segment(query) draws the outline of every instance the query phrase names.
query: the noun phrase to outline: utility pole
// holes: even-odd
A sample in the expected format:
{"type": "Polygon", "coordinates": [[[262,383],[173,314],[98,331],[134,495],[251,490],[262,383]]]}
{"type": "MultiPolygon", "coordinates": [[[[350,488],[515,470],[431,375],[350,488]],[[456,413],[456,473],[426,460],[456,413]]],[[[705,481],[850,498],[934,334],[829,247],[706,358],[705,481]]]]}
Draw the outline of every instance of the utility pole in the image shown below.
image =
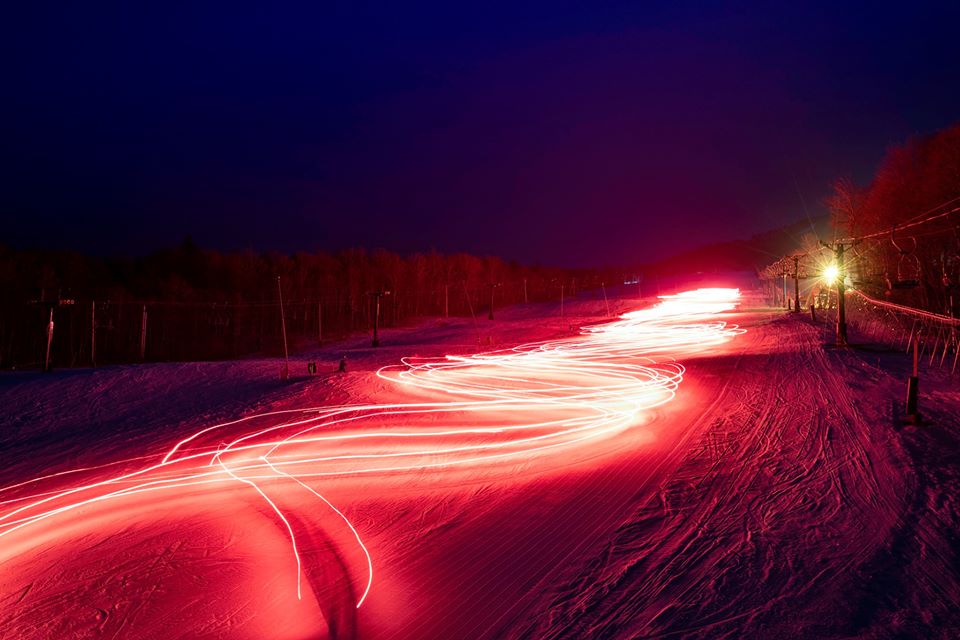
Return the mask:
{"type": "Polygon", "coordinates": [[[368,294],[374,297],[375,306],[373,331],[372,346],[375,347],[379,347],[380,345],[378,334],[380,311],[380,301],[383,296],[390,295],[390,291],[378,290],[368,294]]]}
{"type": "Polygon", "coordinates": [[[837,270],[836,283],[838,298],[838,307],[836,331],[836,345],[842,347],[848,345],[848,338],[846,322],[845,303],[845,280],[846,276],[845,257],[845,248],[853,246],[853,242],[844,243],[838,242],[832,245],[821,242],[822,246],[830,250],[834,253],[834,257],[837,270]]]}

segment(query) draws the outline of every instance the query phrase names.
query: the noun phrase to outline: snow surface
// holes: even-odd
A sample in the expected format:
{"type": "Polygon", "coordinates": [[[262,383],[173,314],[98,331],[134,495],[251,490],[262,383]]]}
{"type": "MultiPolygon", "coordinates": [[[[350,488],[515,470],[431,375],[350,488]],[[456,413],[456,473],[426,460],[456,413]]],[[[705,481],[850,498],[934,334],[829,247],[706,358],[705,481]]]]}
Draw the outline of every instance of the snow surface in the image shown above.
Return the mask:
{"type": "MultiPolygon", "coordinates": [[[[688,370],[675,398],[612,442],[550,457],[436,475],[426,471],[324,485],[324,493],[356,526],[374,561],[374,584],[361,609],[354,606],[365,579],[364,560],[344,523],[319,508],[297,524],[306,586],[300,601],[292,585],[290,542],[274,513],[249,489],[126,502],[54,517],[68,522],[0,539],[0,638],[340,638],[953,637],[960,635],[960,506],[960,398],[955,381],[935,371],[922,373],[921,404],[927,424],[907,427],[901,421],[907,358],[879,348],[824,350],[824,326],[746,301],[746,309],[724,316],[748,332],[683,363],[688,370]]],[[[570,327],[605,320],[602,299],[567,303],[563,321],[549,304],[499,311],[497,321],[454,319],[383,332],[381,349],[371,349],[364,337],[295,356],[292,381],[279,380],[279,360],[149,365],[0,375],[0,486],[8,487],[43,475],[111,463],[115,465],[47,481],[45,490],[138,468],[202,426],[260,412],[333,404],[398,401],[406,392],[374,372],[406,356],[462,354],[574,334],[570,327]],[[341,354],[348,357],[348,374],[333,374],[341,354]],[[317,361],[322,375],[306,376],[306,362],[317,361]]],[[[0,502],[37,492],[34,484],[0,492],[0,502]]],[[[641,301],[611,301],[618,314],[641,301]]]]}

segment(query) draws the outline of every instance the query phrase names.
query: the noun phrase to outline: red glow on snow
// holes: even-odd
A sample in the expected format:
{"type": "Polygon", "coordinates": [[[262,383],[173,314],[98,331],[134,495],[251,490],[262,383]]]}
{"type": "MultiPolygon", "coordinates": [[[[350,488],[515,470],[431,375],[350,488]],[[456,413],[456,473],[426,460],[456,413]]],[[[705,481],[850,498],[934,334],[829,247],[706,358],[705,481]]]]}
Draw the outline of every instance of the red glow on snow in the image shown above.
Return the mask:
{"type": "Polygon", "coordinates": [[[577,337],[522,345],[511,349],[447,358],[408,358],[378,371],[378,377],[424,400],[419,402],[325,406],[262,413],[206,427],[182,439],[143,468],[93,481],[82,481],[64,488],[60,485],[71,473],[85,479],[107,467],[145,460],[148,456],[45,476],[0,489],[15,496],[0,502],[0,538],[7,537],[2,554],[9,557],[55,542],[78,528],[116,523],[116,513],[146,508],[163,497],[191,496],[213,490],[227,498],[236,487],[247,487],[275,513],[289,537],[291,550],[290,573],[301,599],[301,561],[295,524],[288,518],[291,501],[279,498],[293,492],[305,492],[310,499],[297,507],[313,512],[317,503],[347,525],[366,562],[359,572],[356,606],[360,608],[373,586],[374,562],[355,524],[317,489],[323,484],[361,476],[379,478],[402,473],[439,474],[450,468],[482,468],[496,473],[497,464],[566,452],[573,458],[585,443],[609,439],[643,422],[644,413],[672,400],[686,370],[676,359],[707,351],[744,331],[714,316],[736,308],[740,295],[737,289],[702,289],[664,297],[658,305],[625,314],[613,322],[583,329],[577,337]],[[29,486],[35,489],[30,495],[15,495],[29,486]]]}

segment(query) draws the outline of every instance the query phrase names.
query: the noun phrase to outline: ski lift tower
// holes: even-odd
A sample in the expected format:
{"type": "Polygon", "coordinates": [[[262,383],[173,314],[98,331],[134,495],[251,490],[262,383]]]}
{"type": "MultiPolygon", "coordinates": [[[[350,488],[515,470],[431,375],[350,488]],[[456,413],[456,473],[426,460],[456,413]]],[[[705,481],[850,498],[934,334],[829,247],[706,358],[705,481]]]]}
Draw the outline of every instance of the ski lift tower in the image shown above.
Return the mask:
{"type": "Polygon", "coordinates": [[[836,346],[841,347],[848,346],[845,306],[845,280],[846,276],[845,251],[856,243],[852,241],[845,242],[837,241],[832,244],[825,243],[821,241],[821,245],[834,253],[834,264],[836,268],[836,284],[838,299],[836,333],[836,346]]]}

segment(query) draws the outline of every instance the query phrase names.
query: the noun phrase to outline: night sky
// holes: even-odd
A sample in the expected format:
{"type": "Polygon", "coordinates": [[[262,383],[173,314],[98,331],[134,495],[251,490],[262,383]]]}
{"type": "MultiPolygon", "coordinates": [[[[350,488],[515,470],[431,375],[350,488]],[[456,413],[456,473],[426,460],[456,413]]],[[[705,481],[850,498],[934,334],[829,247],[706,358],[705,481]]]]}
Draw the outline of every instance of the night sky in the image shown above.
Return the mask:
{"type": "Polygon", "coordinates": [[[360,3],[197,7],[129,2],[109,10],[96,3],[30,4],[3,18],[3,170],[1,243],[131,255],[178,243],[188,234],[206,248],[296,251],[361,246],[401,251],[465,251],[556,265],[577,266],[642,262],[708,242],[742,237],[803,218],[820,212],[829,181],[844,174],[867,182],[886,148],[960,119],[960,2],[838,5],[834,2],[729,4],[722,9],[675,3],[505,3],[367,6],[360,3]]]}

